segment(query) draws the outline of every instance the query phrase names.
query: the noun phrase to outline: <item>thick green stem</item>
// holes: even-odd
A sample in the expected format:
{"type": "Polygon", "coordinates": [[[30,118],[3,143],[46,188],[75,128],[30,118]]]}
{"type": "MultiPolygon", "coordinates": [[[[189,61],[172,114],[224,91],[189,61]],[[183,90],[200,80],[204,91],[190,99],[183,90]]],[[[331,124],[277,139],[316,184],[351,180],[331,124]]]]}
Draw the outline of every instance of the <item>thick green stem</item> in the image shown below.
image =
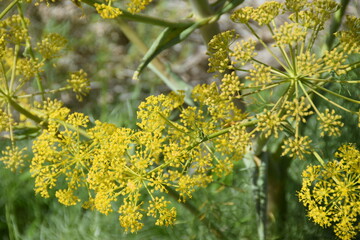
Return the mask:
{"type": "Polygon", "coordinates": [[[10,97],[8,97],[7,101],[14,109],[28,118],[32,120],[38,124],[42,125],[43,121],[43,119],[42,119],[36,115],[30,112],[24,108],[15,101],[10,97]]]}
{"type": "MultiPolygon", "coordinates": [[[[196,18],[201,19],[209,17],[213,15],[213,13],[207,0],[189,0],[196,18]]],[[[203,38],[206,44],[211,40],[213,36],[221,32],[218,24],[217,21],[215,21],[200,28],[200,31],[203,38]]]]}

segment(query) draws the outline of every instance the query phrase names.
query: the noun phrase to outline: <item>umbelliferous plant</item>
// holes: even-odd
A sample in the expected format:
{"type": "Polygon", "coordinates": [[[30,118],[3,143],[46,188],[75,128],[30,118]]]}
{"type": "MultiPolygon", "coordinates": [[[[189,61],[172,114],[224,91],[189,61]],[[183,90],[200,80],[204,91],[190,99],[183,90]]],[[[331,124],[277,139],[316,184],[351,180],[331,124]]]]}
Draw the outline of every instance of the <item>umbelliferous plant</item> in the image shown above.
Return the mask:
{"type": "MultiPolygon", "coordinates": [[[[51,90],[44,88],[43,66],[57,67],[53,63],[66,49],[67,40],[58,33],[49,33],[35,44],[28,32],[32,22],[24,16],[24,6],[42,3],[15,0],[5,6],[0,14],[0,82],[0,129],[9,141],[0,159],[6,167],[15,171],[24,167],[29,149],[19,147],[19,131],[33,138],[29,170],[35,181],[35,193],[45,198],[55,195],[59,202],[68,206],[80,204],[87,209],[96,210],[106,215],[114,211],[118,212],[120,224],[126,231],[135,232],[142,230],[144,217],[152,217],[159,226],[174,225],[179,210],[172,204],[174,199],[185,204],[199,187],[205,188],[211,183],[233,172],[234,165],[250,153],[254,157],[275,139],[280,156],[302,161],[314,156],[321,165],[309,165],[302,175],[303,183],[298,195],[313,221],[323,227],[333,226],[336,235],[342,239],[353,239],[359,233],[359,152],[354,144],[344,144],[334,156],[341,160],[324,161],[306,130],[311,119],[319,126],[320,134],[316,138],[332,137],[336,139],[346,125],[342,121],[344,112],[359,118],[359,99],[333,90],[333,85],[358,87],[360,80],[342,77],[360,67],[360,19],[355,16],[346,16],[344,27],[329,37],[333,43],[324,48],[319,48],[329,27],[328,23],[337,12],[344,12],[344,6],[332,0],[288,0],[284,2],[268,1],[257,7],[245,6],[232,12],[230,18],[235,24],[244,26],[252,36],[244,40],[234,29],[215,34],[208,43],[209,69],[221,81],[198,85],[189,90],[167,81],[173,92],[148,97],[137,107],[137,129],[122,127],[99,120],[92,121],[83,113],[73,112],[54,95],[71,89],[80,102],[90,92],[90,85],[87,74],[82,69],[69,73],[65,84],[51,90]],[[261,31],[271,35],[271,44],[264,40],[261,31]],[[351,107],[341,105],[342,100],[351,103],[351,107]],[[259,46],[266,50],[259,53],[259,46]]],[[[85,4],[93,7],[103,19],[117,19],[122,29],[126,28],[123,18],[167,27],[148,50],[135,74],[136,78],[141,77],[142,69],[162,51],[184,40],[194,31],[213,24],[224,14],[238,6],[242,1],[220,1],[209,7],[205,1],[192,1],[195,9],[209,9],[209,16],[198,16],[197,20],[173,23],[139,14],[151,1],[128,1],[126,11],[117,2],[73,1],[79,7],[85,4]],[[211,6],[218,10],[211,13],[211,6]]]]}

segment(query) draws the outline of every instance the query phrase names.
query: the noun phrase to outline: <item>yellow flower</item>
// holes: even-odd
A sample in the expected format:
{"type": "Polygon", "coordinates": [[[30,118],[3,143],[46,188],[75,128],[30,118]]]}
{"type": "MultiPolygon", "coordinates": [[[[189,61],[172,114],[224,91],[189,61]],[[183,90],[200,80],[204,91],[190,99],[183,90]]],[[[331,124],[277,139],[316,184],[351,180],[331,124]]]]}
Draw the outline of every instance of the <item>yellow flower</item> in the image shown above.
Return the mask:
{"type": "Polygon", "coordinates": [[[94,5],[96,9],[96,10],[100,15],[102,18],[106,19],[110,19],[115,18],[122,14],[122,11],[118,8],[113,7],[109,5],[96,3],[94,5]]]}
{"type": "Polygon", "coordinates": [[[320,122],[320,129],[322,130],[321,135],[321,136],[325,136],[326,133],[329,136],[338,136],[340,135],[340,131],[339,127],[343,127],[344,125],[345,124],[340,121],[342,117],[343,116],[335,114],[335,110],[333,109],[332,108],[331,113],[329,109],[327,109],[326,108],[325,113],[321,113],[319,117],[318,115],[318,119],[320,122]]]}
{"type": "Polygon", "coordinates": [[[276,41],[277,46],[278,45],[285,45],[289,44],[291,45],[297,42],[303,42],[307,34],[306,30],[300,26],[296,23],[290,23],[286,22],[274,31],[274,36],[273,36],[276,41]]]}
{"type": "Polygon", "coordinates": [[[88,78],[87,77],[87,73],[82,70],[82,69],[77,72],[72,73],[70,77],[71,78],[67,80],[68,83],[70,88],[76,93],[76,97],[80,102],[81,100],[82,102],[83,96],[85,96],[89,93],[90,89],[90,83],[88,78]]]}
{"type": "Polygon", "coordinates": [[[309,217],[318,224],[323,227],[333,226],[335,234],[342,240],[348,240],[353,239],[358,234],[360,227],[357,223],[360,212],[359,202],[360,200],[360,193],[358,180],[360,176],[359,163],[360,165],[360,152],[356,149],[354,145],[348,144],[341,147],[335,155],[340,160],[335,160],[319,166],[309,166],[303,173],[303,182],[302,187],[298,195],[301,202],[307,207],[309,217]]]}
{"type": "Polygon", "coordinates": [[[298,137],[294,139],[291,138],[284,141],[284,145],[282,147],[284,150],[282,154],[282,156],[288,155],[289,157],[294,158],[304,159],[304,154],[309,154],[310,152],[310,143],[313,141],[309,139],[308,136],[304,136],[302,137],[298,137]]]}
{"type": "Polygon", "coordinates": [[[143,10],[146,6],[152,2],[152,0],[129,0],[131,1],[127,4],[128,8],[128,11],[134,14],[139,12],[143,10]]]}
{"type": "Polygon", "coordinates": [[[56,58],[60,56],[59,52],[66,47],[67,41],[64,37],[59,34],[55,33],[51,33],[46,35],[45,36],[41,41],[42,42],[37,43],[37,47],[36,50],[46,59],[51,59],[56,58]]]}
{"type": "Polygon", "coordinates": [[[260,25],[265,25],[270,23],[275,17],[279,15],[283,7],[284,6],[280,3],[275,1],[267,1],[254,10],[254,11],[252,14],[252,18],[260,25]]]}
{"type": "Polygon", "coordinates": [[[239,38],[239,35],[235,34],[235,30],[228,30],[230,31],[223,32],[214,36],[211,40],[208,45],[208,50],[207,55],[209,55],[209,67],[208,72],[216,72],[223,73],[227,70],[232,68],[230,64],[229,54],[230,50],[230,46],[235,39],[239,38]]]}
{"type": "Polygon", "coordinates": [[[283,130],[283,128],[282,124],[286,118],[287,116],[285,115],[281,116],[279,112],[272,112],[265,109],[262,114],[257,117],[259,121],[258,126],[258,130],[264,132],[266,138],[273,134],[275,138],[278,138],[278,132],[283,130]]]}
{"type": "Polygon", "coordinates": [[[25,41],[30,39],[27,29],[25,26],[29,24],[29,19],[25,18],[24,17],[24,21],[25,27],[23,24],[21,16],[17,15],[12,15],[12,16],[2,21],[0,21],[0,33],[7,43],[8,42],[15,44],[21,44],[27,42],[25,41]]]}
{"type": "Polygon", "coordinates": [[[24,161],[27,156],[23,153],[26,151],[26,148],[19,149],[17,146],[12,147],[8,146],[7,145],[6,150],[4,150],[0,153],[4,156],[0,157],[0,162],[3,162],[5,165],[5,167],[10,169],[10,170],[15,172],[17,170],[25,165],[24,162],[26,161],[24,161]]]}

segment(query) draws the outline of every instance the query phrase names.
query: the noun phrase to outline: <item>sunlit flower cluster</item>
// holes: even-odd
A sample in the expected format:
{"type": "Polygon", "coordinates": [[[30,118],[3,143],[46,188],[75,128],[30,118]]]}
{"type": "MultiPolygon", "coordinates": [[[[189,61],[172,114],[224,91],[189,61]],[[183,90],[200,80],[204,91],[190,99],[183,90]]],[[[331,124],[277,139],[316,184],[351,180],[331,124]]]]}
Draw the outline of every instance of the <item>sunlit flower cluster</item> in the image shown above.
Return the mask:
{"type": "Polygon", "coordinates": [[[65,48],[67,41],[64,37],[56,33],[52,33],[44,36],[44,38],[37,45],[36,51],[37,50],[41,54],[43,58],[48,59],[59,57],[59,51],[65,48]]]}
{"type": "Polygon", "coordinates": [[[239,92],[242,86],[237,76],[233,74],[225,75],[220,87],[214,84],[197,86],[192,93],[197,106],[184,107],[184,96],[182,92],[165,95],[151,96],[141,103],[137,114],[139,130],[115,127],[115,125],[96,121],[93,127],[88,126],[89,118],[80,113],[71,113],[57,101],[45,101],[40,110],[46,117],[48,126],[34,142],[33,147],[34,156],[31,163],[30,170],[35,180],[35,191],[44,197],[49,197],[53,190],[60,203],[71,206],[83,201],[83,207],[97,210],[104,214],[108,214],[118,208],[120,224],[127,230],[133,232],[140,230],[143,225],[142,220],[144,216],[150,216],[156,219],[155,225],[172,225],[176,219],[176,210],[168,199],[168,188],[173,188],[179,195],[179,201],[186,201],[198,187],[205,187],[215,179],[231,173],[234,163],[242,158],[251,142],[252,135],[246,131],[246,115],[234,105],[233,100],[239,97],[239,92]],[[81,194],[83,188],[87,189],[88,195],[84,200],[81,194]],[[145,196],[150,197],[148,207],[142,201],[145,196]],[[179,111],[176,121],[172,120],[175,110],[179,111]],[[58,190],[58,185],[63,187],[58,190]],[[216,109],[220,106],[221,111],[216,109]]]}
{"type": "Polygon", "coordinates": [[[102,18],[107,19],[115,18],[120,15],[122,14],[122,12],[119,8],[113,7],[109,5],[105,4],[102,3],[102,4],[95,3],[94,5],[96,9],[96,10],[100,15],[102,18]]]}
{"type": "Polygon", "coordinates": [[[359,232],[358,220],[360,213],[360,194],[359,185],[360,173],[359,169],[360,161],[360,153],[354,145],[348,144],[341,147],[335,155],[338,159],[329,162],[323,165],[310,165],[303,173],[303,181],[301,190],[299,193],[299,199],[308,209],[308,216],[316,223],[323,227],[333,226],[335,233],[340,239],[347,240],[354,239],[359,232]]]}
{"type": "Polygon", "coordinates": [[[78,71],[71,74],[69,79],[67,81],[70,87],[76,94],[76,98],[80,101],[82,101],[84,96],[88,95],[88,94],[90,90],[90,83],[88,78],[87,77],[87,73],[83,70],[82,69],[78,71]]]}
{"type": "MultiPolygon", "coordinates": [[[[360,62],[351,62],[350,55],[360,54],[360,19],[351,15],[346,18],[347,27],[334,35],[338,41],[336,47],[329,46],[324,52],[315,51],[315,44],[326,23],[340,5],[333,0],[288,0],[284,2],[268,1],[256,8],[246,7],[237,10],[230,16],[233,22],[245,25],[253,37],[241,40],[235,30],[229,30],[213,37],[208,46],[209,71],[221,80],[217,83],[196,85],[190,94],[194,104],[185,104],[185,92],[181,91],[150,96],[140,103],[137,113],[137,130],[99,121],[90,122],[90,118],[82,113],[73,113],[58,100],[50,100],[47,95],[71,89],[80,101],[90,92],[90,85],[87,74],[84,69],[71,73],[66,86],[51,90],[45,90],[43,72],[48,63],[60,57],[68,41],[57,33],[46,34],[33,48],[28,29],[29,21],[23,14],[15,15],[0,21],[0,133],[9,139],[9,146],[5,146],[0,161],[13,171],[25,166],[26,149],[18,147],[15,127],[31,127],[35,137],[32,148],[33,154],[30,165],[30,171],[35,180],[35,192],[45,198],[54,195],[60,203],[69,206],[80,204],[87,209],[96,210],[103,214],[118,213],[120,225],[127,231],[136,232],[144,227],[144,217],[153,217],[157,226],[175,225],[177,211],[169,196],[169,191],[177,192],[179,202],[185,202],[192,197],[195,191],[231,173],[236,162],[242,160],[256,138],[276,138],[281,145],[281,156],[304,159],[316,149],[312,144],[313,140],[302,131],[311,117],[320,130],[320,136],[340,136],[343,125],[341,111],[351,113],[360,117],[360,112],[341,105],[335,101],[340,98],[356,104],[360,101],[328,89],[328,85],[360,83],[360,81],[340,77],[360,66],[360,62]],[[272,37],[272,43],[267,45],[253,25],[268,30],[272,37]],[[273,59],[265,61],[257,50],[260,44],[273,59]],[[326,109],[319,106],[320,101],[327,101],[330,106],[326,109]],[[37,91],[27,93],[33,86],[37,85],[37,91]]],[[[321,166],[309,166],[303,173],[303,186],[299,194],[300,199],[308,209],[310,218],[323,227],[334,226],[335,232],[341,239],[352,239],[359,230],[359,168],[360,153],[353,145],[344,145],[336,155],[340,160],[325,163],[321,166]]],[[[102,18],[115,18],[126,12],[117,7],[116,1],[107,0],[93,5],[102,18]]],[[[129,0],[127,6],[130,13],[138,13],[150,4],[152,0],[129,0]]]]}
{"type": "MultiPolygon", "coordinates": [[[[317,39],[325,23],[339,6],[334,0],[316,0],[312,1],[298,0],[288,0],[283,3],[269,1],[256,8],[246,7],[236,10],[231,16],[231,20],[245,25],[252,34],[252,38],[239,41],[239,35],[233,30],[226,31],[215,36],[209,44],[209,72],[214,72],[216,76],[221,76],[229,72],[244,73],[243,85],[239,99],[245,101],[248,106],[259,105],[259,99],[265,103],[253,117],[258,120],[256,130],[263,133],[265,137],[272,137],[287,136],[283,148],[283,154],[295,158],[304,158],[305,154],[310,153],[311,141],[308,136],[302,136],[302,129],[308,118],[315,114],[319,122],[320,136],[340,136],[342,124],[341,115],[335,113],[335,108],[356,114],[356,110],[348,109],[337,104],[335,99],[339,98],[358,103],[358,99],[351,99],[326,88],[327,83],[338,83],[338,75],[344,74],[359,66],[359,62],[349,63],[348,58],[350,54],[359,54],[359,27],[359,18],[352,16],[346,17],[348,29],[335,33],[339,40],[337,47],[326,51],[320,57],[314,46],[317,39]],[[264,42],[253,26],[255,24],[266,27],[272,35],[274,44],[270,46],[264,42]],[[264,62],[259,54],[255,50],[255,44],[261,44],[272,58],[270,62],[264,62]],[[333,108],[326,109],[324,114],[314,100],[314,96],[331,103],[333,108]],[[278,15],[283,19],[288,16],[287,20],[277,20],[278,15]],[[285,12],[291,12],[287,15],[281,15],[285,12]]],[[[358,83],[358,81],[343,80],[340,84],[351,83],[358,83]]]]}

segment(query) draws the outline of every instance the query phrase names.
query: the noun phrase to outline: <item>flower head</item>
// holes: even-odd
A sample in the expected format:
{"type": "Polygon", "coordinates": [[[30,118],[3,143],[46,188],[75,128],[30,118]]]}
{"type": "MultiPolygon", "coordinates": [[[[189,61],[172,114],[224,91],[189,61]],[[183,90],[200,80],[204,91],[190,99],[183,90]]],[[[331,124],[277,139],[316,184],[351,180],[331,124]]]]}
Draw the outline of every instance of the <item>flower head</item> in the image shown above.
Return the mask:
{"type": "Polygon", "coordinates": [[[122,11],[118,8],[113,7],[109,5],[96,3],[94,5],[96,9],[96,10],[100,15],[102,18],[106,19],[110,19],[115,18],[122,14],[122,11]]]}
{"type": "Polygon", "coordinates": [[[348,144],[341,147],[335,155],[339,160],[330,161],[322,166],[308,166],[303,173],[303,182],[302,187],[298,195],[300,200],[308,210],[308,216],[316,223],[323,227],[333,226],[335,234],[341,239],[346,240],[353,239],[360,229],[357,221],[360,214],[359,202],[360,202],[358,183],[359,176],[360,152],[356,149],[354,145],[348,144]]]}

